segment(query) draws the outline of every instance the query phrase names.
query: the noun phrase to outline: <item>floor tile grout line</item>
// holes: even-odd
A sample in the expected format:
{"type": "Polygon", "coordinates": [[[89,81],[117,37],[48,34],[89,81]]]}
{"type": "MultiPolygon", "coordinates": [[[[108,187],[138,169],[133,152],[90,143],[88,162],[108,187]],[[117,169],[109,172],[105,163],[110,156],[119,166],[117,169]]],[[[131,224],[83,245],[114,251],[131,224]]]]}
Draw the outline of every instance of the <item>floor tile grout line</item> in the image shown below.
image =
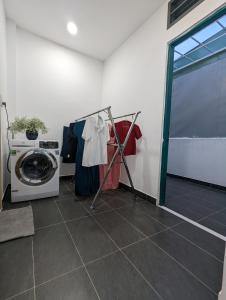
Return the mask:
{"type": "Polygon", "coordinates": [[[135,225],[133,224],[122,215],[116,211],[114,210],[115,213],[119,216],[126,222],[128,223],[126,224],[128,224],[134,229],[145,237],[148,237],[148,235],[147,235],[135,225]]]}
{"type": "Polygon", "coordinates": [[[34,237],[32,237],[32,257],[33,271],[33,278],[34,292],[34,300],[36,300],[36,289],[35,291],[36,287],[35,272],[35,265],[34,250],[34,237]]]}
{"type": "Polygon", "coordinates": [[[118,247],[120,246],[117,247],[121,250],[124,250],[130,247],[138,244],[149,239],[149,236],[147,236],[137,241],[122,247],[118,247]]]}
{"type": "Polygon", "coordinates": [[[144,275],[136,266],[130,259],[123,251],[120,251],[125,258],[131,265],[136,271],[143,279],[147,284],[159,298],[159,299],[164,300],[163,298],[150,282],[146,279],[144,275]]]}
{"type": "MultiPolygon", "coordinates": [[[[63,222],[72,222],[81,220],[87,218],[93,217],[97,215],[104,214],[109,212],[113,212],[114,210],[112,207],[111,210],[104,211],[93,214],[88,214],[88,215],[76,218],[68,219],[63,219],[61,222],[55,223],[48,225],[40,227],[35,228],[36,232],[37,231],[49,228],[63,224],[65,223],[63,222]]],[[[82,207],[85,209],[87,209],[84,206],[82,207]]]]}
{"type": "Polygon", "coordinates": [[[169,228],[165,228],[165,229],[155,233],[148,236],[148,238],[151,238],[156,236],[162,233],[167,232],[171,229],[169,228]]]}
{"type": "Polygon", "coordinates": [[[210,219],[211,215],[210,217],[207,217],[199,221],[199,222],[206,221],[204,220],[209,219],[214,222],[222,226],[226,227],[226,224],[223,223],[219,221],[214,219],[210,219]]]}
{"type": "MultiPolygon", "coordinates": [[[[118,246],[116,247],[120,250],[114,251],[117,252],[123,250],[123,249],[133,245],[134,243],[133,244],[120,248],[118,246]]],[[[77,219],[73,219],[71,220],[67,220],[69,221],[64,220],[60,223],[58,224],[66,224],[64,223],[69,222],[75,220],[79,220],[77,219]]],[[[125,221],[131,225],[132,225],[126,218],[119,213],[117,212],[117,214],[121,216],[121,217],[125,219],[125,221]]],[[[111,208],[111,211],[118,211],[116,210],[121,209],[126,206],[122,206],[122,207],[114,209],[115,208],[111,208]]],[[[165,226],[166,228],[166,226],[167,225],[163,224],[151,216],[147,215],[159,223],[165,226]]],[[[87,216],[84,217],[95,217],[95,214],[90,214],[87,216]]],[[[110,211],[103,211],[105,212],[96,213],[99,214],[103,214],[110,211]]],[[[182,221],[182,222],[173,226],[177,226],[182,223],[184,223],[184,221],[182,221]]],[[[167,227],[166,230],[168,230],[172,228],[173,227],[167,227]]],[[[143,240],[138,240],[140,241],[135,242],[135,244],[140,242],[143,240]]],[[[143,239],[144,240],[145,240],[149,238],[148,236],[143,239]]],[[[87,208],[83,206],[85,205],[80,204],[85,209],[87,208]]],[[[104,258],[105,256],[102,258],[96,259],[99,260],[100,260],[104,258]]],[[[113,254],[114,252],[113,253],[106,255],[108,256],[113,254]]],[[[88,265],[92,263],[93,262],[89,262],[88,265]]],[[[58,208],[59,209],[58,205],[56,204],[58,208]]],[[[217,213],[216,211],[214,214],[217,213]]],[[[135,229],[137,230],[136,226],[135,229]]],[[[140,233],[144,234],[143,232],[140,233]]],[[[159,232],[160,233],[155,233],[157,234],[161,233],[159,232]]],[[[219,210],[222,211],[222,210],[223,209],[219,210]]],[[[95,261],[96,260],[92,261],[95,262],[95,261]]],[[[104,228],[103,230],[105,231],[104,228]]],[[[85,268],[85,263],[84,266],[85,268]]],[[[211,291],[213,292],[212,289],[211,291]]],[[[128,207],[127,205],[126,207],[128,207]]],[[[223,210],[225,210],[224,208],[223,210]]]]}
{"type": "MultiPolygon", "coordinates": [[[[169,228],[169,227],[160,222],[156,219],[155,219],[151,216],[147,215],[149,214],[143,213],[144,215],[151,219],[157,223],[161,225],[165,228],[169,228]]],[[[125,217],[121,214],[119,213],[121,212],[119,212],[115,210],[115,212],[117,212],[117,214],[118,214],[123,218],[130,224],[132,224],[129,220],[125,219],[127,218],[125,217]]],[[[149,235],[144,234],[147,236],[149,235]]],[[[137,226],[133,225],[134,226],[136,227],[137,226]]]]}
{"type": "Polygon", "coordinates": [[[85,263],[86,266],[88,266],[99,261],[103,260],[108,257],[114,254],[119,252],[118,247],[117,250],[112,251],[105,255],[98,258],[97,258],[85,263]]]}
{"type": "MultiPolygon", "coordinates": [[[[146,238],[149,236],[147,235],[138,228],[133,224],[126,219],[125,217],[120,214],[114,209],[110,212],[114,212],[127,222],[127,224],[128,224],[138,232],[142,234],[144,237],[145,238],[146,238]]],[[[89,213],[90,213],[88,210],[86,211],[89,213]]],[[[108,213],[110,213],[109,211],[108,213]]],[[[94,216],[95,218],[95,215],[94,216]]]]}
{"type": "MultiPolygon", "coordinates": [[[[176,196],[174,199],[170,200],[171,201],[167,203],[169,206],[173,204],[177,206],[180,206],[180,204],[176,202],[176,204],[174,200],[179,200],[180,202],[184,202],[185,204],[190,202],[192,205],[192,207],[191,206],[187,207],[187,206],[185,207],[191,211],[196,211],[197,208],[202,209],[203,207],[203,205],[198,203],[193,203],[195,202],[190,199],[191,198],[187,199],[184,199],[184,195],[180,197],[176,198],[176,196]],[[182,197],[183,197],[183,199],[181,199],[182,197]],[[193,209],[194,206],[195,209],[193,209]]],[[[210,213],[214,213],[216,210],[212,208],[208,207],[206,207],[204,208],[213,212],[210,213]]],[[[218,212],[218,208],[221,208],[219,207],[217,207],[217,210],[218,212]]]]}
{"type": "MultiPolygon", "coordinates": [[[[83,266],[85,269],[87,275],[94,290],[96,294],[98,299],[101,300],[101,299],[98,292],[90,275],[87,268],[79,251],[71,234],[66,222],[64,220],[64,225],[66,229],[66,231],[67,231],[74,246],[74,248],[79,256],[83,266]]],[[[59,210],[60,214],[61,212],[59,207],[58,206],[56,202],[55,202],[59,210]]],[[[63,218],[63,215],[61,214],[62,216],[63,218]]]]}
{"type": "MultiPolygon", "coordinates": [[[[109,238],[114,244],[119,251],[127,260],[137,272],[143,279],[147,284],[155,293],[161,300],[164,300],[158,292],[152,285],[145,277],[144,274],[141,273],[140,270],[139,271],[135,265],[134,265],[123,251],[124,250],[121,250],[117,244],[111,237],[108,233],[99,222],[96,219],[94,220],[101,229],[102,227],[102,229],[106,234],[109,238]]],[[[141,242],[141,240],[138,241],[141,242]]]]}
{"type": "Polygon", "coordinates": [[[169,257],[173,260],[182,268],[187,272],[195,279],[204,286],[212,293],[213,293],[213,294],[218,296],[218,292],[216,292],[213,290],[206,284],[197,276],[191,271],[187,268],[175,258],[168,253],[167,251],[162,248],[155,242],[150,238],[149,240],[157,247],[162,251],[169,257]]]}
{"type": "Polygon", "coordinates": [[[40,287],[49,283],[63,277],[76,271],[84,268],[82,264],[81,266],[74,268],[71,270],[67,272],[61,274],[57,276],[53,277],[52,278],[48,280],[43,282],[36,285],[36,288],[40,287]]]}
{"type": "MultiPolygon", "coordinates": [[[[179,205],[181,204],[174,203],[170,203],[172,204],[166,204],[168,208],[177,212],[184,215],[188,213],[187,212],[190,214],[197,214],[197,212],[194,208],[193,210],[191,207],[184,206],[186,207],[179,205]]],[[[199,221],[200,215],[198,219],[197,215],[195,218],[199,221]]],[[[209,213],[211,214],[214,212],[209,213]]],[[[209,214],[208,212],[207,217],[209,214]]]]}
{"type": "Polygon", "coordinates": [[[64,224],[68,233],[69,234],[71,239],[76,251],[77,251],[77,252],[84,267],[89,279],[91,284],[93,287],[98,299],[100,300],[100,297],[98,292],[90,275],[86,266],[78,249],[74,241],[67,225],[66,222],[64,224]]]}
{"type": "Polygon", "coordinates": [[[40,227],[35,228],[35,231],[38,231],[46,229],[57,226],[63,224],[63,221],[60,222],[56,223],[55,223],[48,225],[40,227]]]}
{"type": "MultiPolygon", "coordinates": [[[[184,223],[184,221],[181,222],[172,226],[173,227],[169,227],[164,224],[160,222],[156,219],[149,215],[145,213],[144,214],[157,223],[158,223],[164,227],[164,229],[160,231],[150,235],[147,235],[133,224],[129,221],[122,215],[117,211],[119,210],[125,208],[123,209],[128,209],[132,207],[132,206],[128,205],[130,206],[125,206],[118,208],[113,209],[113,211],[117,213],[121,217],[130,225],[139,232],[144,235],[144,238],[136,242],[126,246],[124,247],[129,247],[129,246],[137,243],[146,239],[154,236],[160,233],[167,231],[171,228],[180,224],[184,223]]],[[[88,209],[87,212],[89,213],[88,209]]],[[[118,247],[121,249],[123,248],[118,247]]],[[[145,202],[145,199],[144,200],[145,202]]]]}
{"type": "MultiPolygon", "coordinates": [[[[146,213],[144,213],[144,215],[151,219],[157,223],[158,223],[164,227],[167,228],[171,228],[162,223],[158,220],[151,216],[146,213]]],[[[123,209],[128,209],[134,207],[130,205],[126,206],[120,207],[114,209],[114,211],[118,213],[121,216],[125,218],[125,217],[121,215],[118,211],[118,210],[123,209]]],[[[128,219],[127,222],[129,222],[128,219]]],[[[133,225],[133,226],[137,227],[134,225],[133,225]]],[[[147,203],[149,203],[148,201],[147,203]]],[[[152,205],[151,203],[150,205],[152,205]]],[[[143,234],[145,234],[144,232],[143,234]]],[[[145,199],[144,200],[145,202],[145,199]]]]}
{"type": "Polygon", "coordinates": [[[221,212],[225,210],[226,209],[222,209],[215,211],[215,212],[208,215],[202,218],[197,220],[197,222],[203,221],[204,219],[209,218],[209,217],[221,212]]]}
{"type": "Polygon", "coordinates": [[[182,238],[194,246],[198,248],[214,259],[219,262],[223,264],[223,261],[219,259],[214,255],[209,252],[198,245],[189,239],[187,238],[182,234],[178,232],[173,229],[170,228],[169,231],[174,232],[174,233],[182,238]]]}
{"type": "Polygon", "coordinates": [[[34,290],[34,287],[30,288],[16,294],[6,298],[3,300],[8,300],[15,299],[15,298],[20,296],[26,293],[34,290]]]}
{"type": "MultiPolygon", "coordinates": [[[[217,220],[213,219],[210,220],[226,228],[226,224],[223,223],[217,220]]],[[[203,222],[205,220],[204,218],[203,222]]]]}
{"type": "Polygon", "coordinates": [[[215,231],[205,226],[200,223],[189,218],[171,209],[165,206],[162,206],[162,210],[163,209],[168,212],[180,218],[186,222],[193,225],[194,226],[203,230],[225,242],[226,242],[226,237],[215,231]]]}
{"type": "MultiPolygon", "coordinates": [[[[167,226],[167,225],[161,222],[156,218],[152,216],[147,213],[144,212],[144,216],[145,215],[151,219],[152,219],[156,222],[163,226],[164,227],[168,229],[178,225],[182,223],[184,223],[184,221],[182,221],[176,224],[171,226],[167,226]]],[[[123,208],[117,208],[114,210],[118,210],[123,208]]],[[[157,208],[162,209],[161,207],[157,206],[156,206],[157,208]]]]}

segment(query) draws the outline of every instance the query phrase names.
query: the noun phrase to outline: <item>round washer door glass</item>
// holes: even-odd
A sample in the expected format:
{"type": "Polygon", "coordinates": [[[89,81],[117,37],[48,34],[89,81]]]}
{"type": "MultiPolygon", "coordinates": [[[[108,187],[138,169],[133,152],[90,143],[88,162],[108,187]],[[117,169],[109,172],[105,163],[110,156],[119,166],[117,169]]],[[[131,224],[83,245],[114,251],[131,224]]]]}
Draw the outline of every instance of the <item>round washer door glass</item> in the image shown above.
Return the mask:
{"type": "Polygon", "coordinates": [[[21,156],[17,162],[15,172],[16,170],[16,174],[20,181],[27,185],[37,186],[46,183],[52,179],[58,167],[56,158],[53,154],[45,150],[36,149],[27,152],[21,156]]]}

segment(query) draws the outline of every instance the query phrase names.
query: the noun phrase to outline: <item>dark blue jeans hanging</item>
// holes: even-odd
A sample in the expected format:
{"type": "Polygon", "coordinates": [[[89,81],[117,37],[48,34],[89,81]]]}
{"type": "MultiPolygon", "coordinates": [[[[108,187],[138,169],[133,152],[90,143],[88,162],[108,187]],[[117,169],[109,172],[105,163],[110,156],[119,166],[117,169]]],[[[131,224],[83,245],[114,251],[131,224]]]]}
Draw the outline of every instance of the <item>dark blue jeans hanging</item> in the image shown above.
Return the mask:
{"type": "Polygon", "coordinates": [[[70,127],[68,127],[64,126],[63,131],[63,141],[61,153],[61,157],[63,158],[63,163],[74,163],[75,161],[76,148],[75,139],[73,135],[73,129],[72,125],[74,124],[70,124],[70,127]]]}
{"type": "Polygon", "coordinates": [[[84,129],[85,121],[82,121],[74,123],[73,129],[73,133],[76,140],[76,156],[75,161],[76,165],[75,176],[75,192],[77,195],[86,196],[90,196],[96,193],[99,187],[99,166],[89,167],[84,167],[82,166],[82,162],[84,146],[84,141],[82,137],[83,129],[84,129]]]}

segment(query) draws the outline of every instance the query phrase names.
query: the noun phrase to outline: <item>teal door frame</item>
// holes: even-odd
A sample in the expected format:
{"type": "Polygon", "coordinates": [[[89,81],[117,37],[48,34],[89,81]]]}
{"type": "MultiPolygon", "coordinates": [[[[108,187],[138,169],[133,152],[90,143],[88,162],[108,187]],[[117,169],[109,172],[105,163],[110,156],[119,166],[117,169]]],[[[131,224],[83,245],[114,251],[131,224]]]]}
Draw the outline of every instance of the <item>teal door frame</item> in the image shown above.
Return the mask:
{"type": "Polygon", "coordinates": [[[212,14],[201,21],[190,30],[178,38],[177,38],[170,43],[168,47],[168,58],[166,86],[165,105],[164,121],[163,132],[162,157],[161,166],[160,191],[160,200],[159,204],[164,206],[165,202],[166,181],[168,160],[169,136],[170,127],[171,107],[172,94],[173,78],[174,53],[174,48],[181,43],[191,36],[195,34],[226,14],[226,4],[212,14]]]}

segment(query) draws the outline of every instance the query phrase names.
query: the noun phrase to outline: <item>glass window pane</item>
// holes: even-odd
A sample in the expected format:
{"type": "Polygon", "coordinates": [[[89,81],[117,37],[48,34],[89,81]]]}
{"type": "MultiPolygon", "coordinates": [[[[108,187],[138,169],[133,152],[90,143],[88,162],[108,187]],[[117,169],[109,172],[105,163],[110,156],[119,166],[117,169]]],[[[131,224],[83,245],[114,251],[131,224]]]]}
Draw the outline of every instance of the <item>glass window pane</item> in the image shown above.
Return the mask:
{"type": "Polygon", "coordinates": [[[175,61],[181,57],[181,55],[175,52],[174,53],[174,61],[175,61]]]}
{"type": "Polygon", "coordinates": [[[208,48],[212,51],[215,52],[220,50],[226,47],[226,34],[223,35],[219,38],[218,39],[207,44],[208,48]]]}
{"type": "Polygon", "coordinates": [[[193,60],[195,61],[203,58],[211,54],[211,52],[206,49],[207,48],[202,47],[200,48],[199,48],[188,54],[186,55],[189,57],[193,60]]]}
{"type": "Polygon", "coordinates": [[[175,46],[175,50],[182,54],[185,54],[191,50],[199,45],[198,43],[191,38],[190,38],[186,40],[180,44],[176,47],[175,46]]]}
{"type": "Polygon", "coordinates": [[[226,15],[224,16],[220,19],[219,20],[220,24],[224,26],[226,29],[226,15]]]}
{"type": "Polygon", "coordinates": [[[208,26],[196,34],[195,33],[194,38],[200,42],[201,43],[205,41],[214,35],[222,30],[222,27],[218,24],[215,22],[214,23],[208,26]]]}
{"type": "Polygon", "coordinates": [[[191,63],[192,62],[188,59],[186,58],[182,58],[178,60],[174,63],[174,67],[179,68],[183,67],[191,63]]]}

